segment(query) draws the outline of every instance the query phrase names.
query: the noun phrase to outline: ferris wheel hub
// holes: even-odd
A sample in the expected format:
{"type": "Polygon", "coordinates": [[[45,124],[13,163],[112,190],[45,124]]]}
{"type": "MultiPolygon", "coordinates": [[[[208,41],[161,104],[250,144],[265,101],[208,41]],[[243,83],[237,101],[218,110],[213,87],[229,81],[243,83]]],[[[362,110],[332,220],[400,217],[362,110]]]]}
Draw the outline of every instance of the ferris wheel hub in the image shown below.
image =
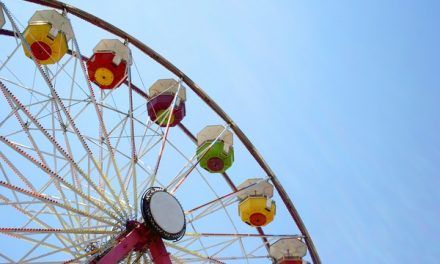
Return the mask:
{"type": "Polygon", "coordinates": [[[169,240],[179,240],[184,235],[186,228],[185,214],[179,202],[174,196],[163,189],[156,187],[152,187],[146,191],[142,198],[141,211],[146,224],[152,232],[157,233],[163,238],[169,240]]]}

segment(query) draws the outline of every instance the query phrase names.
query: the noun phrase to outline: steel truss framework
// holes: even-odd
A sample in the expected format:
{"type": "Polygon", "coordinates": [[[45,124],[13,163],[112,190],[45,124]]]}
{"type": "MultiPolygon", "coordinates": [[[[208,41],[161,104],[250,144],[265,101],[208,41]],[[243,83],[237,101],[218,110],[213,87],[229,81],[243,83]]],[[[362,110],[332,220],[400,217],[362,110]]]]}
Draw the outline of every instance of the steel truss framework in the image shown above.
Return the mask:
{"type": "MultiPolygon", "coordinates": [[[[134,84],[131,68],[124,88],[106,92],[93,87],[88,79],[84,63],[87,58],[81,51],[78,39],[74,36],[68,56],[54,67],[41,66],[36,61],[27,71],[33,73],[32,81],[23,80],[16,65],[19,60],[23,40],[21,24],[4,5],[4,10],[12,26],[12,30],[0,29],[0,34],[11,37],[15,42],[7,56],[0,58],[0,87],[3,95],[2,108],[9,108],[0,115],[0,122],[2,147],[0,153],[0,209],[7,207],[6,213],[19,214],[25,220],[16,227],[6,226],[0,222],[0,233],[27,243],[19,259],[13,259],[0,251],[0,263],[22,262],[37,263],[49,263],[60,256],[72,256],[66,263],[91,261],[92,257],[103,253],[115,247],[115,237],[126,231],[127,220],[140,219],[139,198],[146,187],[159,185],[176,195],[186,187],[184,183],[198,176],[198,180],[205,183],[212,199],[194,202],[192,208],[185,208],[189,230],[179,242],[164,242],[174,263],[201,262],[223,263],[227,261],[247,261],[268,260],[268,246],[279,238],[292,237],[302,238],[306,243],[313,263],[321,262],[308,232],[292,202],[276,176],[252,143],[238,126],[196,83],[170,62],[140,41],[116,27],[91,14],[58,1],[40,0],[24,0],[29,2],[61,10],[68,16],[75,16],[120,38],[165,68],[196,95],[223,120],[225,129],[231,130],[267,176],[266,180],[273,184],[285,208],[301,234],[266,234],[261,227],[254,232],[241,232],[237,222],[231,214],[231,206],[237,204],[236,194],[241,191],[228,174],[223,173],[223,182],[230,188],[229,192],[218,193],[215,185],[197,167],[197,155],[188,153],[176,138],[169,135],[170,127],[161,128],[147,118],[145,104],[149,97],[144,86],[134,84]],[[181,166],[170,178],[161,178],[159,169],[169,173],[169,169],[162,166],[166,161],[165,149],[180,157],[181,166]],[[220,216],[227,222],[227,232],[202,232],[199,227],[220,216]],[[151,169],[143,160],[155,160],[151,169]],[[91,128],[90,115],[96,124],[91,128]],[[248,239],[261,243],[247,243],[248,239]],[[34,175],[40,175],[37,181],[34,175]],[[123,106],[118,102],[124,100],[123,106]]],[[[151,263],[152,255],[147,251],[134,251],[127,254],[126,263],[138,262],[151,263]]],[[[195,143],[195,135],[182,123],[177,125],[189,141],[195,143]]],[[[295,231],[293,224],[288,230],[295,231]]],[[[163,113],[170,116],[170,111],[163,113]]]]}

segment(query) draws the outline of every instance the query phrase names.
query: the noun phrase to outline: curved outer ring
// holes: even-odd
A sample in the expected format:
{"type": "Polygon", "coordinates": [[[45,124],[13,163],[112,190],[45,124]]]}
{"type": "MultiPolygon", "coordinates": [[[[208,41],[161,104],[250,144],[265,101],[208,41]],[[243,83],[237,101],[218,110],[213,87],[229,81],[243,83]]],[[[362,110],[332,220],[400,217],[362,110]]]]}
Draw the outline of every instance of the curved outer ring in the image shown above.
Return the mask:
{"type": "Polygon", "coordinates": [[[160,64],[178,77],[189,87],[214,111],[227,123],[255,159],[271,180],[304,238],[310,253],[313,263],[317,264],[321,264],[319,256],[307,229],[293,203],[272,170],[249,139],[238,126],[215,101],[214,101],[192,80],[179,69],[169,61],[139,40],[120,29],[105,21],[89,13],[75,7],[56,0],[23,0],[25,1],[66,11],[79,18],[95,25],[127,41],[160,64]]]}

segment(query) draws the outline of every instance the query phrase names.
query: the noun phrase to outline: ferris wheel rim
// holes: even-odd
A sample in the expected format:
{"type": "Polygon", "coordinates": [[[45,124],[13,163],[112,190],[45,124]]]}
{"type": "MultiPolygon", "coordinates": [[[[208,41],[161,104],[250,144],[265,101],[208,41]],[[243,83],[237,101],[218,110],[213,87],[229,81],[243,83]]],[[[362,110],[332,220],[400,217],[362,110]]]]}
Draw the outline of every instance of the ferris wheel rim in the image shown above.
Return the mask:
{"type": "MultiPolygon", "coordinates": [[[[309,233],[299,214],[290,198],[273,171],[249,139],[240,128],[213,99],[212,99],[192,80],[184,73],[169,61],[141,41],[115,26],[87,12],[75,7],[56,0],[24,0],[24,1],[61,10],[73,15],[127,41],[148,56],[181,79],[184,83],[222,119],[226,122],[231,129],[237,136],[249,152],[265,172],[273,184],[301,233],[308,247],[313,263],[321,263],[319,256],[309,233]]],[[[183,124],[179,124],[179,126],[187,136],[194,140],[194,136],[183,124]]],[[[1,28],[0,35],[6,35],[13,36],[15,34],[1,28]]],[[[230,181],[228,183],[234,190],[235,185],[230,181]]]]}

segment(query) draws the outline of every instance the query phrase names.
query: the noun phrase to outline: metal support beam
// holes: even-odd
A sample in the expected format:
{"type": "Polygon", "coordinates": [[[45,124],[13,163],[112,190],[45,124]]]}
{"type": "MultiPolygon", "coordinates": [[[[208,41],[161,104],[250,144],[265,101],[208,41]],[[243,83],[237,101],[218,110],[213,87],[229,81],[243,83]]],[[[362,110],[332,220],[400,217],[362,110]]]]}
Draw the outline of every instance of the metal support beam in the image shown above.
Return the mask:
{"type": "Polygon", "coordinates": [[[155,264],[171,264],[170,254],[168,253],[160,236],[152,234],[148,228],[142,223],[135,221],[129,221],[127,224],[127,231],[116,238],[116,244],[107,251],[94,259],[89,263],[96,264],[116,264],[128,256],[132,251],[145,251],[148,249],[155,264]]]}

